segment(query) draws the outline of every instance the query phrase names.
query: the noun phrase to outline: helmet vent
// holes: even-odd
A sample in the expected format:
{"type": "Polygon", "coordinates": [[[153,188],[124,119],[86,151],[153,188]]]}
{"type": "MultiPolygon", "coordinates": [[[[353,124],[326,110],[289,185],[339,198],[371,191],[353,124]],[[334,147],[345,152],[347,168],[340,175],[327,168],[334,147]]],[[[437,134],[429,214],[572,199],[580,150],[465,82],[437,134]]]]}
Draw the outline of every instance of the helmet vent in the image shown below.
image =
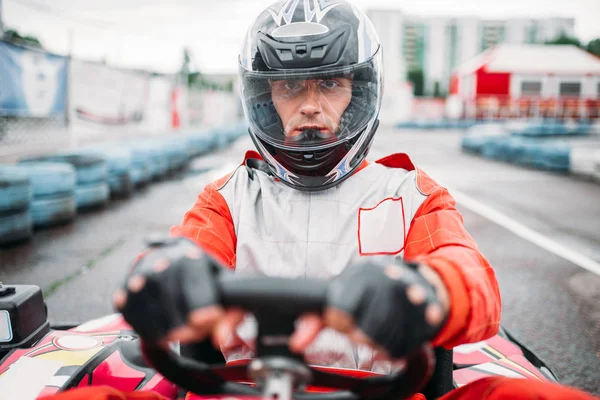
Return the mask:
{"type": "Polygon", "coordinates": [[[299,57],[303,57],[305,56],[307,52],[307,48],[306,45],[297,45],[296,48],[296,53],[299,57]]]}

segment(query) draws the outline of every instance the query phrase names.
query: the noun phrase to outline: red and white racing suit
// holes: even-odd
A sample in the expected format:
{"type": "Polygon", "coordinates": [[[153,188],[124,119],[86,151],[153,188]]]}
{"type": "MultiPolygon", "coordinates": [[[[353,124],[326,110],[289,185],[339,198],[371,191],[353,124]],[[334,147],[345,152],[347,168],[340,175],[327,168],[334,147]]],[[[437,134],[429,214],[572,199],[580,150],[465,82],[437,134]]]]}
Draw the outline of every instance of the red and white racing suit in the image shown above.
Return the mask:
{"type": "MultiPolygon", "coordinates": [[[[320,192],[305,192],[292,189],[265,172],[247,168],[244,162],[249,158],[261,158],[255,151],[248,151],[243,164],[232,173],[207,186],[180,225],[172,227],[171,235],[188,237],[237,273],[262,274],[273,276],[327,278],[337,275],[347,266],[363,257],[387,255],[425,263],[438,272],[448,289],[451,309],[447,323],[434,341],[434,345],[450,348],[461,344],[480,341],[496,334],[500,323],[501,303],[498,285],[493,270],[463,226],[463,220],[450,193],[416,167],[406,154],[395,154],[374,162],[365,161],[353,175],[335,187],[320,192]]],[[[326,366],[388,372],[390,364],[374,360],[373,350],[362,346],[353,346],[345,336],[332,330],[324,330],[305,354],[308,363],[326,366]]],[[[249,317],[238,330],[240,341],[228,344],[224,352],[227,361],[252,357],[252,340],[256,334],[253,320],[249,317]]]]}
{"type": "MultiPolygon", "coordinates": [[[[364,162],[355,174],[336,187],[322,192],[302,192],[291,189],[265,173],[255,170],[251,176],[243,165],[231,174],[211,184],[199,195],[195,205],[185,216],[183,224],[172,228],[172,235],[189,237],[226,265],[242,273],[264,273],[268,275],[330,277],[338,273],[351,261],[377,254],[388,254],[426,263],[438,272],[449,290],[451,311],[446,325],[434,341],[435,345],[450,348],[464,343],[481,341],[497,333],[500,319],[500,296],[494,273],[463,226],[462,219],[450,194],[412,164],[408,156],[399,153],[372,163],[364,162]]],[[[598,398],[575,389],[533,379],[491,377],[478,380],[446,394],[440,400],[486,399],[593,400],[598,398]]],[[[330,332],[325,332],[307,357],[311,363],[355,368],[378,369],[367,350],[354,348],[330,332]]],[[[149,392],[126,392],[107,387],[77,388],[51,397],[47,400],[167,400],[158,394],[149,392]]],[[[247,355],[247,348],[225,354],[230,359],[247,355]]],[[[259,158],[256,152],[248,152],[247,157],[259,158]]],[[[415,395],[412,400],[423,399],[423,395],[415,395]]]]}

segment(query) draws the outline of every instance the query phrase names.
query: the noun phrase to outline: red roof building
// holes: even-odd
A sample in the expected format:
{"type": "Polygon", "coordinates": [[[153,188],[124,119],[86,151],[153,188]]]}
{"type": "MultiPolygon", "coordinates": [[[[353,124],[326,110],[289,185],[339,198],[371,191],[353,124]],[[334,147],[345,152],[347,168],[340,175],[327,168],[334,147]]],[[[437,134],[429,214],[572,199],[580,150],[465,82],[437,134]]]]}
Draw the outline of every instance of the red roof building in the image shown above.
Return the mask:
{"type": "Polygon", "coordinates": [[[464,105],[464,116],[481,118],[490,117],[500,118],[519,117],[580,118],[598,118],[600,107],[600,58],[572,45],[502,44],[491,48],[458,67],[452,74],[450,85],[450,95],[460,98],[464,105]]]}

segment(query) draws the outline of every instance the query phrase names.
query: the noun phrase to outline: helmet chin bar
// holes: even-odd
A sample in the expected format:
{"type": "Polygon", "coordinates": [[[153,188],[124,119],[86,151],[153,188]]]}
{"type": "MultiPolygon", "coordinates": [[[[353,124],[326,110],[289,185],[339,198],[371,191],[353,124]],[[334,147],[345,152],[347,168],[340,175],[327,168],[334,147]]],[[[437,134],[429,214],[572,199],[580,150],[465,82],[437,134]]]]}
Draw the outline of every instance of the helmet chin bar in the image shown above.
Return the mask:
{"type": "MultiPolygon", "coordinates": [[[[339,184],[351,176],[368,154],[374,135],[378,128],[379,124],[379,120],[375,120],[370,130],[361,134],[357,134],[350,141],[342,141],[336,146],[354,146],[355,141],[364,136],[364,140],[350,161],[350,168],[340,173],[336,180],[336,175],[328,176],[340,161],[344,159],[342,156],[337,163],[332,163],[331,169],[321,175],[309,176],[300,174],[300,171],[295,170],[291,170],[284,165],[276,159],[269,149],[271,146],[256,135],[249,128],[249,133],[258,151],[267,163],[272,174],[277,177],[285,184],[297,190],[311,192],[323,191],[331,188],[339,184]]],[[[274,152],[283,150],[273,149],[274,152]]],[[[300,154],[305,152],[296,152],[300,154]]],[[[305,153],[312,153],[312,151],[305,153]]]]}

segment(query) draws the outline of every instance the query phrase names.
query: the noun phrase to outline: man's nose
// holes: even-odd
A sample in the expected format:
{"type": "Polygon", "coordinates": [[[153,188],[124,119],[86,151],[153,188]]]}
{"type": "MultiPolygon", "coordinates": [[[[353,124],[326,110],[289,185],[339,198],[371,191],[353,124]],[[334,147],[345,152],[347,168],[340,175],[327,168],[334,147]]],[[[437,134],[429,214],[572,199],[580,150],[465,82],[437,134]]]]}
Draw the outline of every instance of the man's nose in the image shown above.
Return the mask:
{"type": "Polygon", "coordinates": [[[322,109],[320,102],[321,98],[321,94],[317,86],[313,84],[308,84],[305,93],[305,97],[300,109],[300,112],[305,115],[315,115],[321,113],[322,109]]]}

